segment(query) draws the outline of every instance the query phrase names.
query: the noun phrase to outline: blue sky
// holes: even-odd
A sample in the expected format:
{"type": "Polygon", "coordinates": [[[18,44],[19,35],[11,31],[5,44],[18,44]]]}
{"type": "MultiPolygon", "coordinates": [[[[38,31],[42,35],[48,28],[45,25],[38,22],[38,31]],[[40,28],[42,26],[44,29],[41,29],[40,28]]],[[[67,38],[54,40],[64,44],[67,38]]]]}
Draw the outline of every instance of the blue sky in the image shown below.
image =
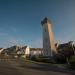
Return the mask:
{"type": "Polygon", "coordinates": [[[55,42],[59,41],[61,43],[67,42],[67,41],[71,40],[75,41],[75,0],[0,0],[0,47],[8,47],[16,44],[21,45],[29,45],[31,47],[42,47],[42,28],[41,23],[40,25],[42,19],[46,16],[52,21],[53,25],[52,24],[54,34],[55,42]]]}

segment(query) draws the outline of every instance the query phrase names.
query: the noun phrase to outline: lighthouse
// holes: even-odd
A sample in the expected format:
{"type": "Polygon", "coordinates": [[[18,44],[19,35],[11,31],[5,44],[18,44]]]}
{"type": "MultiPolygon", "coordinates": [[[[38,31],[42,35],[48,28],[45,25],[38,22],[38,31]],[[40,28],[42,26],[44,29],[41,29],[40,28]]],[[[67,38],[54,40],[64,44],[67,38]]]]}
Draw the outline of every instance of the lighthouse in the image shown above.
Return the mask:
{"type": "Polygon", "coordinates": [[[42,20],[44,21],[41,21],[43,32],[43,56],[46,57],[51,57],[55,54],[57,53],[55,46],[53,33],[52,30],[52,24],[51,20],[50,20],[46,17],[42,20]]]}

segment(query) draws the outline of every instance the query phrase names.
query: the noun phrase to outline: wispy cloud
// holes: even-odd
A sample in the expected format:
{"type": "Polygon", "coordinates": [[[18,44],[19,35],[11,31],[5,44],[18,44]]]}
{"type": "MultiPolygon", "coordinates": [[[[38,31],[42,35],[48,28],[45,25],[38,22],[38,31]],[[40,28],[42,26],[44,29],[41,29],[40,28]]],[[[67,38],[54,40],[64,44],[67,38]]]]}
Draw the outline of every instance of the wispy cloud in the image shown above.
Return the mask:
{"type": "Polygon", "coordinates": [[[42,38],[39,38],[35,40],[32,42],[32,47],[38,48],[42,48],[43,43],[42,42],[42,38]]]}
{"type": "Polygon", "coordinates": [[[8,34],[4,32],[0,32],[0,36],[4,36],[8,35],[8,34]]]}
{"type": "Polygon", "coordinates": [[[59,35],[55,37],[57,43],[58,40],[60,43],[64,43],[70,41],[74,41],[75,43],[75,32],[74,34],[75,31],[73,27],[66,27],[62,30],[58,32],[61,32],[58,34],[59,35]]]}
{"type": "Polygon", "coordinates": [[[17,31],[16,27],[11,27],[11,29],[13,32],[17,32],[17,31]]]}

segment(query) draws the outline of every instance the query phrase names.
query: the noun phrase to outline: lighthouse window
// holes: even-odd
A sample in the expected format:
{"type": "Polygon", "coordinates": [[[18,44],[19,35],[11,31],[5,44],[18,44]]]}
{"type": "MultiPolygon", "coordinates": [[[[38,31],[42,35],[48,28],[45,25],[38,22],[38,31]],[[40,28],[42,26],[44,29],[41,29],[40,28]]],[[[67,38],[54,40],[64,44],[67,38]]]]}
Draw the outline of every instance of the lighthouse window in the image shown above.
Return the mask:
{"type": "Polygon", "coordinates": [[[45,31],[46,33],[46,28],[45,31]]]}
{"type": "Polygon", "coordinates": [[[47,38],[45,38],[45,42],[47,43],[47,38]]]}

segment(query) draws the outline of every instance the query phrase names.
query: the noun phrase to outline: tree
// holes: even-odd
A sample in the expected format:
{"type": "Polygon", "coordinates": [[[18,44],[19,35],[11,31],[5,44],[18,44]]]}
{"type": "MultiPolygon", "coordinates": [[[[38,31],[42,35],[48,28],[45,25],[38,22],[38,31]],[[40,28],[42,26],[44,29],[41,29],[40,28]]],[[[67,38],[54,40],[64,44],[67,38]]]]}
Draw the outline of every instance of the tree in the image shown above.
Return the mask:
{"type": "Polygon", "coordinates": [[[63,43],[61,47],[58,47],[58,54],[64,55],[65,59],[66,57],[66,61],[69,65],[69,62],[70,58],[74,55],[74,51],[75,47],[73,47],[72,43],[74,42],[72,41],[67,42],[69,43],[64,44],[63,43]]]}

